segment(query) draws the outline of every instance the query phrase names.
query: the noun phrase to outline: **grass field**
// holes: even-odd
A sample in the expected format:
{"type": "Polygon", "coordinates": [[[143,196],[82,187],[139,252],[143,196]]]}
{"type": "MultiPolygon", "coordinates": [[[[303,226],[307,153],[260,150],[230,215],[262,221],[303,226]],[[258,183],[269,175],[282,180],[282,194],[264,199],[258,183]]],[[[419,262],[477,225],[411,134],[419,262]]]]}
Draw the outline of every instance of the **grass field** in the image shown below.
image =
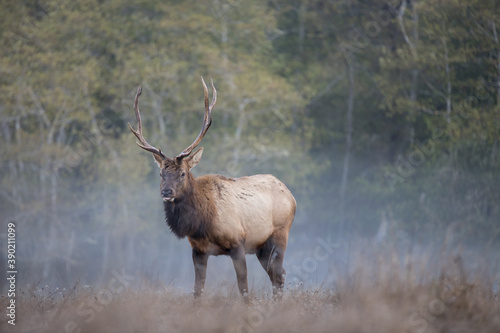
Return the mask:
{"type": "MultiPolygon", "coordinates": [[[[7,317],[3,316],[0,323],[0,332],[359,332],[419,332],[500,332],[500,302],[493,287],[494,282],[483,273],[464,275],[460,260],[455,260],[435,278],[423,278],[417,271],[406,275],[405,270],[396,269],[386,262],[373,261],[371,266],[355,268],[349,276],[331,287],[323,286],[305,289],[299,286],[288,286],[281,301],[274,299],[264,291],[254,291],[251,295],[251,304],[245,305],[236,290],[223,294],[215,288],[209,290],[198,300],[183,291],[157,283],[144,283],[142,287],[126,286],[115,281],[101,287],[77,286],[69,290],[51,291],[33,287],[29,290],[23,290],[17,298],[16,327],[7,323],[7,317]]],[[[7,307],[7,299],[2,297],[2,308],[7,307]]]]}

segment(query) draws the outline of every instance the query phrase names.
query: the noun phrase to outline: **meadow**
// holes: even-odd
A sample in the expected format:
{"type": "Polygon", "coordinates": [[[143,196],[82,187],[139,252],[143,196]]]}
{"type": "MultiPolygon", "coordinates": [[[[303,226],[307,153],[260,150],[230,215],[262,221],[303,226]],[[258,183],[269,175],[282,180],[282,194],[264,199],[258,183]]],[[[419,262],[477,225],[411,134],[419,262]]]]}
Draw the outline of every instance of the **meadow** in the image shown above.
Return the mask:
{"type": "MultiPolygon", "coordinates": [[[[353,265],[351,272],[331,285],[305,286],[288,284],[281,300],[275,299],[265,287],[254,287],[250,294],[250,304],[244,303],[235,286],[223,292],[221,288],[210,287],[201,298],[195,299],[191,294],[157,280],[145,280],[138,285],[130,285],[126,283],[127,276],[116,279],[100,286],[82,286],[77,284],[71,289],[51,290],[38,286],[31,286],[21,292],[17,299],[17,319],[15,327],[8,325],[6,317],[2,317],[0,327],[1,332],[247,332],[412,332],[419,333],[430,332],[500,332],[500,301],[498,295],[498,286],[490,266],[483,269],[468,270],[461,255],[453,256],[431,274],[429,264],[418,265],[416,261],[400,262],[396,256],[384,254],[372,257],[353,265]]],[[[1,307],[7,307],[6,299],[2,296],[1,307]]]]}

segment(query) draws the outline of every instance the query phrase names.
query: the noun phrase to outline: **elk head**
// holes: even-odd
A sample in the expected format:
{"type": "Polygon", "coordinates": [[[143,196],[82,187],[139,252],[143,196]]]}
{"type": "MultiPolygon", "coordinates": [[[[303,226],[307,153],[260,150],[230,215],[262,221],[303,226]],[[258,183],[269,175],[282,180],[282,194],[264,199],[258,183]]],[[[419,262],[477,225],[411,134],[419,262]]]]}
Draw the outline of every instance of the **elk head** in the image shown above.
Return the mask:
{"type": "Polygon", "coordinates": [[[138,106],[138,101],[143,89],[140,85],[137,91],[134,104],[135,113],[138,124],[137,130],[134,130],[129,122],[129,127],[138,140],[137,145],[143,149],[152,153],[155,160],[160,169],[161,183],[161,195],[164,202],[170,202],[181,201],[189,192],[192,188],[192,182],[194,182],[194,178],[190,172],[191,169],[198,164],[201,159],[203,148],[199,148],[196,152],[191,155],[192,151],[197,147],[205,135],[210,126],[212,121],[211,112],[216,102],[217,92],[212,81],[211,81],[213,93],[212,101],[209,105],[208,91],[206,85],[202,77],[204,90],[205,110],[203,122],[201,130],[194,142],[173,159],[168,157],[159,149],[154,147],[147,142],[143,136],[141,118],[138,106]]]}

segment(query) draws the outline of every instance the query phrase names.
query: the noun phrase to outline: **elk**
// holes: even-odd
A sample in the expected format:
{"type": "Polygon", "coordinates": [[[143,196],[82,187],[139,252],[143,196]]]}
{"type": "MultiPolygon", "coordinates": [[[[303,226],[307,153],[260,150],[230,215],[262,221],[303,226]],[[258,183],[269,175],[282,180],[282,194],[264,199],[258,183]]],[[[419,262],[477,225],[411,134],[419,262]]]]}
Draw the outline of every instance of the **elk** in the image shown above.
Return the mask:
{"type": "Polygon", "coordinates": [[[143,136],[141,119],[138,102],[143,89],[140,85],[137,91],[134,106],[138,127],[135,131],[129,123],[129,127],[138,140],[137,145],[152,154],[160,170],[161,182],[160,189],[167,223],[171,231],[179,238],[187,237],[192,248],[192,257],[195,273],[194,297],[201,295],[205,284],[208,256],[226,255],[231,256],[236,273],[238,288],[244,299],[248,302],[248,291],[246,254],[255,254],[271,280],[274,295],[281,295],[285,278],[285,271],[283,261],[288,239],[288,235],[295,216],[296,202],[292,194],[284,184],[272,175],[258,175],[235,178],[229,178],[221,175],[211,174],[195,178],[190,170],[200,162],[204,148],[192,151],[199,145],[212,123],[212,110],[216,102],[217,92],[212,81],[213,96],[210,105],[206,83],[202,78],[204,90],[205,111],[201,130],[193,143],[174,158],[166,157],[161,150],[150,145],[143,136]]]}

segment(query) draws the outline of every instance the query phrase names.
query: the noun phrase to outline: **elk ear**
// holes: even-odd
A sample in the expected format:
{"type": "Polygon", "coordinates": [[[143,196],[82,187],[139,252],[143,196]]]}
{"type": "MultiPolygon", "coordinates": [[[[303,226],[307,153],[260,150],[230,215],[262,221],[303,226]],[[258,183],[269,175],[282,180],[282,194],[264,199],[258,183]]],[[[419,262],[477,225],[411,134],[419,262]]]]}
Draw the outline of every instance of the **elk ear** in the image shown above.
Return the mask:
{"type": "Polygon", "coordinates": [[[155,161],[160,169],[162,168],[162,164],[163,158],[159,155],[153,153],[153,156],[155,161]]]}
{"type": "Polygon", "coordinates": [[[190,170],[197,165],[200,161],[202,156],[203,150],[203,148],[199,148],[195,153],[186,158],[186,160],[189,170],[190,170]]]}

